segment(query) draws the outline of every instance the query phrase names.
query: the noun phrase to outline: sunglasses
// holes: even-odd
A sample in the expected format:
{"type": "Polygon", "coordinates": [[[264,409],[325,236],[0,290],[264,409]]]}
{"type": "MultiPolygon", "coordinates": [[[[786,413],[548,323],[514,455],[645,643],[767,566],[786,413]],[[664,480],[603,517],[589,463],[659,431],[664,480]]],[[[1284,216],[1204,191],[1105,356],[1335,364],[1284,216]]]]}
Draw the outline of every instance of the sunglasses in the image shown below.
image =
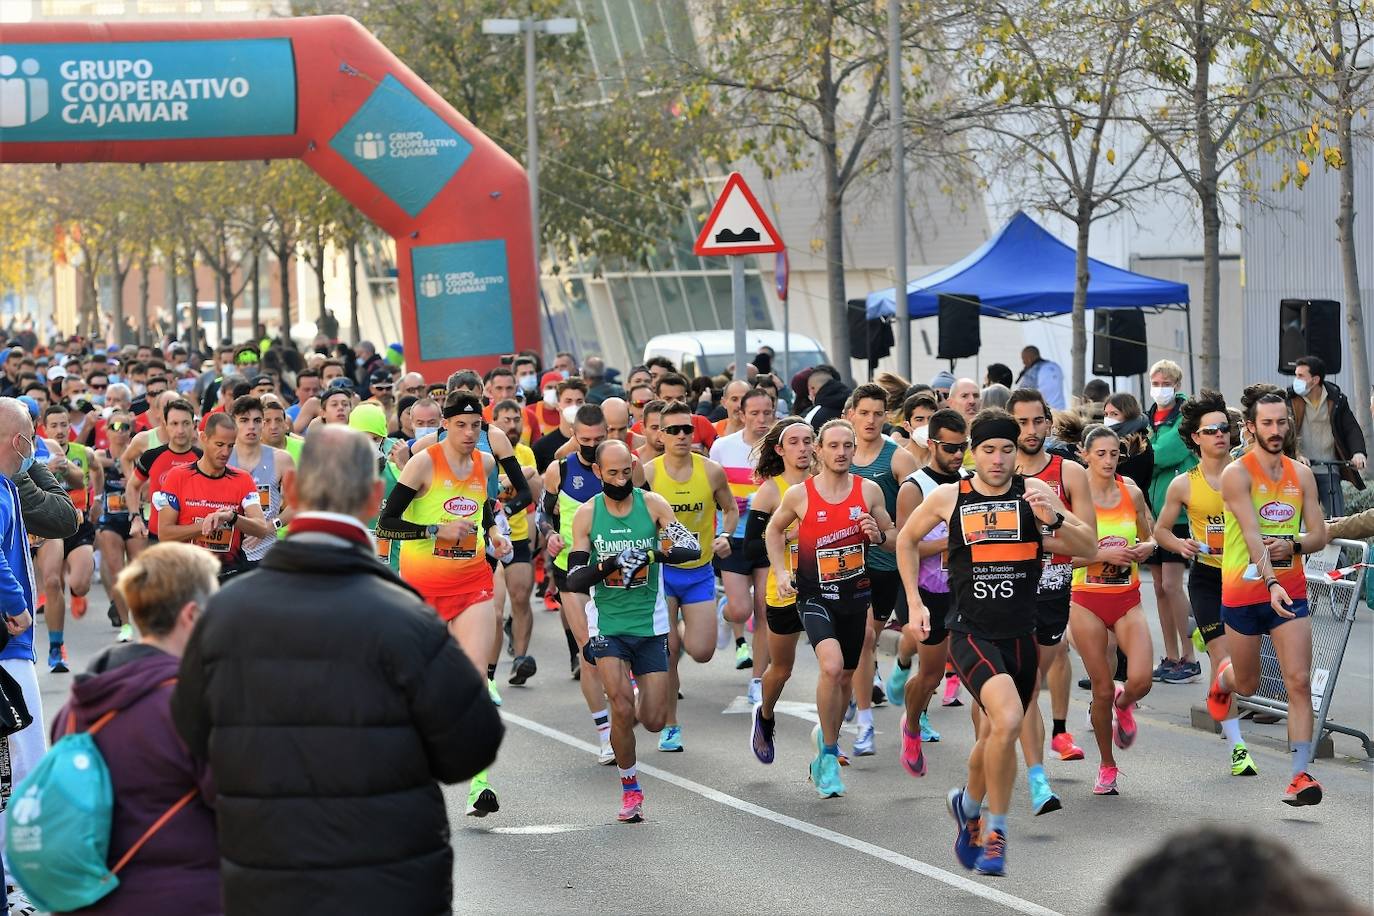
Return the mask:
{"type": "Polygon", "coordinates": [[[637,400],[632,402],[632,406],[636,408],[641,409],[645,407],[651,401],[645,400],[637,400]]]}
{"type": "Polygon", "coordinates": [[[1229,435],[1230,431],[1230,423],[1219,423],[1198,428],[1198,432],[1204,435],[1229,435]]]}
{"type": "Polygon", "coordinates": [[[374,384],[370,386],[373,391],[386,392],[391,392],[394,387],[390,384],[374,384]]]}
{"type": "Polygon", "coordinates": [[[108,424],[108,429],[111,431],[118,432],[127,431],[131,429],[132,424],[121,421],[115,421],[108,424]]]}
{"type": "Polygon", "coordinates": [[[666,426],[661,428],[661,432],[670,436],[692,435],[694,432],[694,426],[689,424],[666,426]]]}
{"type": "Polygon", "coordinates": [[[101,384],[100,385],[94,384],[89,384],[88,386],[90,390],[97,391],[104,391],[107,389],[107,385],[101,384]]]}
{"type": "Polygon", "coordinates": [[[953,455],[962,453],[966,451],[968,446],[967,441],[958,443],[951,443],[938,441],[931,444],[937,445],[945,454],[953,455]]]}

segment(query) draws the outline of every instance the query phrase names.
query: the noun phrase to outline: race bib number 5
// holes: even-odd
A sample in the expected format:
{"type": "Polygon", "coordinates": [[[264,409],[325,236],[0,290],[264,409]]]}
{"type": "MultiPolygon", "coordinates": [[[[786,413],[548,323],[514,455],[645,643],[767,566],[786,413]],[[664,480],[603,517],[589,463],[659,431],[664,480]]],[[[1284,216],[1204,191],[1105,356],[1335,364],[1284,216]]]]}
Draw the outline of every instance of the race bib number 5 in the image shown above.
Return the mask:
{"type": "Polygon", "coordinates": [[[865,569],[864,558],[864,548],[861,543],[833,548],[818,549],[816,553],[819,582],[823,584],[842,581],[863,574],[865,569]]]}

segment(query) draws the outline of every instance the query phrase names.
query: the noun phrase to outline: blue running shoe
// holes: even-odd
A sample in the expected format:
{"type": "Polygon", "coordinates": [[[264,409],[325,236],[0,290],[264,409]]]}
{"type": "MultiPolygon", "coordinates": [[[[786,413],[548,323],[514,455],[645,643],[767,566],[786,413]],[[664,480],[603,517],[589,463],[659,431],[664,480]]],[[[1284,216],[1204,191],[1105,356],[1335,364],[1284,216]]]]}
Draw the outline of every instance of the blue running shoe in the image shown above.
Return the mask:
{"type": "Polygon", "coordinates": [[[894,661],[892,669],[885,683],[885,691],[889,704],[901,707],[904,703],[904,689],[912,670],[910,666],[904,669],[894,661]]]}
{"type": "Polygon", "coordinates": [[[66,658],[65,648],[64,644],[56,644],[50,646],[48,658],[48,663],[50,667],[50,673],[68,673],[69,669],[66,658]]]}
{"type": "Polygon", "coordinates": [[[856,717],[857,709],[855,701],[851,699],[844,715],[843,720],[846,723],[852,723],[856,717]]]}
{"type": "Polygon", "coordinates": [[[963,788],[951,789],[947,796],[947,809],[957,825],[958,829],[954,850],[959,863],[967,869],[972,870],[980,853],[981,816],[966,818],[962,812],[963,788]]]}
{"type": "Polygon", "coordinates": [[[922,712],[919,718],[919,723],[921,739],[923,743],[936,743],[940,741],[941,737],[940,733],[931,727],[929,718],[927,712],[922,712]]]}
{"type": "Polygon", "coordinates": [[[664,727],[659,736],[658,747],[659,752],[682,752],[683,748],[681,740],[681,728],[677,725],[670,725],[664,727]]]}
{"type": "Polygon", "coordinates": [[[989,830],[982,843],[981,851],[976,860],[974,868],[978,874],[989,876],[1003,876],[1005,872],[1006,844],[1006,834],[999,830],[989,830]]]}
{"type": "Polygon", "coordinates": [[[853,746],[853,757],[870,756],[875,755],[875,728],[871,725],[860,727],[853,746]]]}
{"type": "Polygon", "coordinates": [[[820,780],[817,784],[818,793],[824,798],[842,797],[845,793],[845,787],[840,777],[840,765],[837,757],[832,754],[821,754],[819,772],[820,780]]]}
{"type": "Polygon", "coordinates": [[[751,748],[758,761],[763,764],[770,764],[774,762],[775,756],[775,747],[773,737],[773,726],[766,725],[761,713],[761,704],[755,704],[752,711],[751,748]]]}
{"type": "Polygon", "coordinates": [[[1053,792],[1046,776],[1039,773],[1029,776],[1030,794],[1034,815],[1038,816],[1057,811],[1062,809],[1062,803],[1058,796],[1053,792]]]}

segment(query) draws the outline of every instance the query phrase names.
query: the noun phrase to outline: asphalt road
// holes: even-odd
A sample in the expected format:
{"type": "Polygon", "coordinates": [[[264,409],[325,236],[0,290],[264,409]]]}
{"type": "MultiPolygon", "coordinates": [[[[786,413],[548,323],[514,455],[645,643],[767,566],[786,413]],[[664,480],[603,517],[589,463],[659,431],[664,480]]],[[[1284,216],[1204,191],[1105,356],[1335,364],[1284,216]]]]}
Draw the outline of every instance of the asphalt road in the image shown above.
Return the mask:
{"type": "MultiPolygon", "coordinates": [[[[465,786],[448,789],[456,861],[455,913],[728,913],[759,912],[858,913],[935,912],[974,914],[1091,914],[1125,865],[1178,831],[1211,821],[1262,833],[1290,845],[1306,864],[1330,875],[1366,906],[1374,904],[1374,766],[1356,740],[1336,735],[1334,759],[1318,760],[1311,769],[1325,787],[1325,801],[1317,807],[1289,808],[1278,801],[1289,777],[1283,725],[1243,725],[1261,774],[1258,778],[1232,778],[1225,741],[1190,726],[1190,707],[1201,702],[1205,685],[1158,685],[1141,703],[1137,744],[1119,755],[1121,796],[1102,798],[1091,795],[1097,755],[1085,719],[1087,693],[1074,687],[1069,723],[1088,759],[1047,764],[1050,779],[1066,805],[1061,812],[1033,818],[1021,771],[1009,821],[1008,876],[984,879],[960,869],[952,854],[953,827],[944,810],[945,792],[960,783],[972,737],[967,708],[931,708],[942,742],[927,746],[928,776],[909,778],[898,764],[898,708],[877,709],[878,753],[844,770],[847,796],[821,801],[807,781],[815,663],[803,645],[778,718],[777,761],[770,768],[757,764],[748,747],[747,678],[723,653],[707,665],[684,664],[682,718],[685,753],[659,754],[653,737],[639,732],[641,780],[646,796],[646,822],[618,825],[619,787],[614,769],[595,763],[595,733],[580,693],[568,674],[566,650],[556,616],[536,609],[534,652],[542,667],[526,688],[504,688],[506,739],[492,777],[503,809],[483,821],[465,817],[465,786]]],[[[1374,614],[1364,610],[1354,630],[1334,697],[1332,718],[1374,732],[1374,614]]],[[[98,587],[86,619],[68,625],[67,640],[74,671],[113,639],[98,587]]],[[[52,719],[73,675],[52,675],[39,663],[44,713],[52,719]]],[[[503,659],[499,683],[508,676],[509,660],[503,659]]],[[[39,650],[48,643],[40,622],[39,650]]]]}

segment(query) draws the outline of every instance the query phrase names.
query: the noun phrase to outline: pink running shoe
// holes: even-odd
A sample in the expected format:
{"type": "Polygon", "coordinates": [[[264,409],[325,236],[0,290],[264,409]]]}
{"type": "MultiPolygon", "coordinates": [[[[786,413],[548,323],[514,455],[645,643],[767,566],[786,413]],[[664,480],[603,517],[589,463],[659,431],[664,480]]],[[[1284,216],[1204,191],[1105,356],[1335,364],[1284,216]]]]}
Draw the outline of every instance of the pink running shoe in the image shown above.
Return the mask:
{"type": "Polygon", "coordinates": [[[622,797],[622,807],[618,815],[618,820],[623,823],[638,823],[643,821],[643,807],[644,797],[642,791],[637,789],[624,790],[622,797]]]}
{"type": "Polygon", "coordinates": [[[957,707],[963,705],[959,696],[961,683],[957,674],[951,674],[946,676],[944,689],[942,700],[942,706],[949,707],[957,707]]]}
{"type": "Polygon", "coordinates": [[[923,753],[921,736],[919,730],[914,733],[908,729],[906,714],[901,717],[901,733],[902,737],[901,760],[903,767],[909,775],[919,778],[926,775],[927,769],[923,753]]]}
{"type": "Polygon", "coordinates": [[[1117,784],[1117,779],[1119,772],[1118,767],[1112,766],[1100,765],[1096,782],[1093,791],[1095,795],[1104,796],[1114,796],[1119,795],[1117,784]]]}
{"type": "Polygon", "coordinates": [[[1124,692],[1124,687],[1118,683],[1115,687],[1113,739],[1117,747],[1124,750],[1132,746],[1137,735],[1137,727],[1134,720],[1133,703],[1122,706],[1117,702],[1124,692]]]}

